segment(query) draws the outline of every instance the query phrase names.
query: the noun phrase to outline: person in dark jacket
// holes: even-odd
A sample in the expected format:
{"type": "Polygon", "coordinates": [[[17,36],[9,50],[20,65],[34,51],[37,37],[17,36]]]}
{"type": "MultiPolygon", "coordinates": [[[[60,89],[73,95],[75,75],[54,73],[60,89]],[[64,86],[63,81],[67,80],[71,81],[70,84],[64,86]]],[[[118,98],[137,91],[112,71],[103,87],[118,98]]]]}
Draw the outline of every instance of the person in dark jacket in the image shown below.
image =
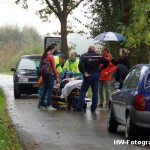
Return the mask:
{"type": "Polygon", "coordinates": [[[123,82],[126,77],[128,73],[128,69],[125,65],[119,64],[118,65],[116,70],[112,75],[115,80],[115,81],[120,83],[119,88],[120,90],[122,88],[123,82]]]}
{"type": "Polygon", "coordinates": [[[103,68],[106,68],[108,66],[109,62],[108,60],[103,57],[102,56],[102,55],[96,53],[95,50],[96,50],[95,46],[91,46],[88,48],[88,52],[81,55],[79,63],[79,69],[80,71],[83,75],[83,82],[81,87],[79,99],[77,107],[77,111],[83,111],[84,107],[84,100],[86,96],[86,92],[88,91],[89,86],[91,86],[93,97],[92,95],[92,99],[91,112],[95,112],[96,108],[97,108],[98,96],[98,85],[100,69],[100,64],[103,64],[103,68]]]}
{"type": "Polygon", "coordinates": [[[130,52],[130,51],[124,48],[121,48],[119,52],[119,55],[120,57],[118,61],[115,61],[113,58],[111,61],[113,64],[117,66],[117,68],[113,75],[113,77],[114,77],[116,81],[120,83],[119,89],[121,89],[121,88],[123,84],[123,82],[127,75],[129,70],[130,70],[131,67],[129,61],[128,56],[130,52]]]}
{"type": "Polygon", "coordinates": [[[130,52],[130,51],[124,48],[121,48],[119,52],[119,57],[120,57],[118,61],[115,61],[113,58],[111,61],[113,64],[117,66],[119,64],[121,64],[127,67],[129,71],[131,67],[130,64],[128,56],[130,52]]]}

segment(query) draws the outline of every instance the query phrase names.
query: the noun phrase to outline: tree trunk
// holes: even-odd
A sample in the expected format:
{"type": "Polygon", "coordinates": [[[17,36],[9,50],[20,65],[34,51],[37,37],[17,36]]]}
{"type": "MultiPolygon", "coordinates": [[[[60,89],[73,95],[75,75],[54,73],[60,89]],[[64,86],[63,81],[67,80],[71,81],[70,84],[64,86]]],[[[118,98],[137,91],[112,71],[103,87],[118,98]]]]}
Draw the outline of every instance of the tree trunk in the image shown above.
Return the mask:
{"type": "Polygon", "coordinates": [[[67,38],[67,17],[64,17],[64,16],[60,18],[61,30],[61,49],[60,49],[62,53],[68,56],[68,51],[67,38]]]}

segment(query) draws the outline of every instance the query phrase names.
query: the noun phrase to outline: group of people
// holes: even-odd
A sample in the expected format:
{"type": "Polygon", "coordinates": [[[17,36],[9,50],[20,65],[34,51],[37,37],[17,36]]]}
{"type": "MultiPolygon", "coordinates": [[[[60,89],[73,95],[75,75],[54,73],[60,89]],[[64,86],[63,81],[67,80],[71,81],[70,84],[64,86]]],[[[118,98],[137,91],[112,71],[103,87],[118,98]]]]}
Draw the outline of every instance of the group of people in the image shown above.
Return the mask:
{"type": "Polygon", "coordinates": [[[39,109],[42,110],[52,110],[54,109],[51,104],[51,99],[54,85],[54,81],[59,82],[63,79],[68,78],[78,78],[83,79],[78,102],[76,111],[84,111],[84,101],[89,87],[91,86],[92,93],[92,97],[91,112],[95,112],[98,104],[98,92],[99,90],[100,99],[99,106],[102,107],[108,107],[108,103],[110,96],[110,82],[112,79],[113,75],[114,79],[122,84],[124,79],[127,74],[130,67],[128,59],[128,55],[129,51],[123,48],[120,51],[119,56],[120,54],[120,59],[117,61],[113,59],[107,47],[102,47],[101,52],[101,54],[97,54],[95,46],[89,46],[87,53],[82,54],[78,59],[77,54],[75,51],[70,51],[68,59],[64,54],[59,53],[57,56],[54,56],[55,51],[55,45],[52,44],[47,47],[42,56],[39,66],[39,71],[43,81],[43,90],[40,97],[39,105],[39,109]],[[103,89],[105,89],[106,95],[106,99],[104,102],[103,89]],[[47,101],[46,106],[44,102],[44,101],[46,97],[47,101]]]}

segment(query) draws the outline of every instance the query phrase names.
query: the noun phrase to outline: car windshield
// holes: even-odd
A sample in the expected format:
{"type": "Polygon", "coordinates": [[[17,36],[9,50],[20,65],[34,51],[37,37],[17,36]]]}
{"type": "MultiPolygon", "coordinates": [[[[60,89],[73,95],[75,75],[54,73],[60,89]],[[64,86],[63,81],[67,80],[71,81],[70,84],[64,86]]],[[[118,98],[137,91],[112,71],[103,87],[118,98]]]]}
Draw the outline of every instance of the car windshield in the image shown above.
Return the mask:
{"type": "Polygon", "coordinates": [[[18,66],[18,70],[35,70],[37,64],[39,63],[40,59],[38,58],[22,58],[18,66]]]}

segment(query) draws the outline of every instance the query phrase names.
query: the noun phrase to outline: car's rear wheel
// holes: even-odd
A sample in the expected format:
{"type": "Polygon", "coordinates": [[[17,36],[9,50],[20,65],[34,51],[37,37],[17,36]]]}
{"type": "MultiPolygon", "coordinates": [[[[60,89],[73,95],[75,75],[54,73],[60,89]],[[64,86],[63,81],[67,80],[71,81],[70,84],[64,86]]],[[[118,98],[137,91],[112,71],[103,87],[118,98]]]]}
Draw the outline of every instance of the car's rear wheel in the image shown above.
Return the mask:
{"type": "Polygon", "coordinates": [[[14,86],[14,98],[16,99],[20,99],[21,98],[21,94],[18,89],[14,86]]]}
{"type": "Polygon", "coordinates": [[[113,115],[111,107],[110,107],[108,115],[108,120],[107,124],[108,132],[113,133],[117,132],[118,124],[115,120],[114,117],[114,115],[113,115]]]}
{"type": "Polygon", "coordinates": [[[125,133],[125,139],[128,139],[133,140],[134,139],[136,135],[137,127],[132,123],[132,119],[130,115],[131,114],[128,114],[126,120],[126,124],[125,128],[126,126],[125,133]]]}

